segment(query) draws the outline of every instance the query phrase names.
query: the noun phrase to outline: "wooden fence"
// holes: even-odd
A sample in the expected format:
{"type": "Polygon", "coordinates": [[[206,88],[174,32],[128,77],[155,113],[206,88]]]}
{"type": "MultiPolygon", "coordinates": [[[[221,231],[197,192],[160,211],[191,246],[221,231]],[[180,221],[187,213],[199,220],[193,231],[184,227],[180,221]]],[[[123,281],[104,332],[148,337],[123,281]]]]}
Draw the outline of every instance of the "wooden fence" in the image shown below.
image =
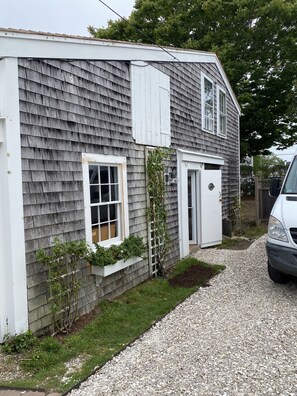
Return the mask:
{"type": "Polygon", "coordinates": [[[256,224],[258,225],[263,222],[267,222],[269,218],[270,213],[275,202],[277,197],[270,196],[269,191],[270,187],[271,179],[260,179],[257,177],[255,177],[255,194],[256,216],[256,224]]]}

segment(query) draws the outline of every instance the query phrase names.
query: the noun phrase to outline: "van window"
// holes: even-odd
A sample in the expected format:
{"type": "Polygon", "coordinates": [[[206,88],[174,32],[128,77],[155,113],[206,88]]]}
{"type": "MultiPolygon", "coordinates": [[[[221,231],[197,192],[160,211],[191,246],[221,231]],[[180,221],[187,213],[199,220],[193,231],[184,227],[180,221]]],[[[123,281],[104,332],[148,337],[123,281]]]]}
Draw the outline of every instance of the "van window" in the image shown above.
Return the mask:
{"type": "Polygon", "coordinates": [[[293,163],[290,169],[285,182],[282,193],[287,194],[297,194],[297,156],[295,156],[293,163]]]}

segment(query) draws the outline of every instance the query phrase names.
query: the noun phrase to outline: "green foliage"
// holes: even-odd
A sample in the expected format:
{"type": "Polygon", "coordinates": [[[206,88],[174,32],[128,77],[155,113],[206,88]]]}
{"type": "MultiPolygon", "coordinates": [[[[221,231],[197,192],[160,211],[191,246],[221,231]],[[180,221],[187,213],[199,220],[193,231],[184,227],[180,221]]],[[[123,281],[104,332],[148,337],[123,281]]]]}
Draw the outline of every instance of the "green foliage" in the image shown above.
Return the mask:
{"type": "Polygon", "coordinates": [[[8,334],[4,336],[4,342],[2,346],[2,350],[7,353],[10,354],[18,353],[22,353],[31,349],[36,345],[37,339],[32,333],[31,331],[28,331],[24,333],[19,335],[12,336],[8,334]]]}
{"type": "Polygon", "coordinates": [[[245,237],[251,239],[255,239],[259,238],[265,234],[266,232],[267,234],[267,225],[260,225],[256,226],[250,226],[245,228],[243,235],[245,237]]]}
{"type": "Polygon", "coordinates": [[[260,178],[265,179],[267,179],[273,177],[282,177],[286,174],[287,168],[287,166],[285,162],[281,159],[275,155],[271,154],[273,155],[268,155],[264,156],[264,155],[254,157],[254,167],[253,165],[254,174],[260,178]]]}
{"type": "Polygon", "coordinates": [[[239,197],[237,196],[238,197],[234,197],[232,202],[231,209],[231,216],[232,228],[234,233],[239,234],[241,233],[242,225],[242,219],[241,202],[239,197]]]}
{"type": "Polygon", "coordinates": [[[103,267],[107,265],[111,265],[115,263],[120,260],[124,260],[125,261],[133,257],[143,257],[146,251],[146,246],[145,246],[141,237],[133,235],[128,236],[130,237],[124,239],[122,243],[118,245],[113,245],[107,248],[103,247],[96,243],[95,244],[95,250],[90,246],[85,256],[86,261],[90,264],[96,266],[103,267]]]}
{"type": "Polygon", "coordinates": [[[79,262],[85,255],[87,251],[86,241],[61,242],[57,237],[51,248],[46,251],[42,249],[37,252],[37,260],[47,266],[49,273],[50,296],[49,300],[51,304],[52,319],[55,331],[68,332],[71,328],[77,316],[78,295],[80,287],[78,279],[78,266],[79,262]]]}
{"type": "Polygon", "coordinates": [[[40,349],[41,350],[45,352],[51,352],[56,353],[61,349],[61,345],[58,340],[52,337],[46,337],[40,341],[39,347],[40,349]]]}
{"type": "Polygon", "coordinates": [[[150,152],[147,159],[146,169],[147,173],[147,187],[149,199],[149,207],[147,211],[148,219],[151,226],[151,233],[152,245],[155,252],[159,274],[163,276],[164,274],[164,264],[170,240],[167,225],[167,212],[165,202],[165,194],[166,190],[165,181],[165,166],[164,161],[169,158],[171,152],[167,149],[157,148],[150,152]]]}
{"type": "Polygon", "coordinates": [[[242,110],[241,125],[241,155],[266,153],[271,146],[276,145],[280,148],[289,147],[297,141],[297,102],[296,98],[297,86],[297,48],[296,43],[297,31],[297,0],[190,0],[186,2],[179,0],[137,0],[129,19],[130,25],[123,20],[110,21],[106,29],[89,27],[90,33],[95,37],[148,43],[210,51],[216,52],[222,63],[241,106],[242,110]]]}

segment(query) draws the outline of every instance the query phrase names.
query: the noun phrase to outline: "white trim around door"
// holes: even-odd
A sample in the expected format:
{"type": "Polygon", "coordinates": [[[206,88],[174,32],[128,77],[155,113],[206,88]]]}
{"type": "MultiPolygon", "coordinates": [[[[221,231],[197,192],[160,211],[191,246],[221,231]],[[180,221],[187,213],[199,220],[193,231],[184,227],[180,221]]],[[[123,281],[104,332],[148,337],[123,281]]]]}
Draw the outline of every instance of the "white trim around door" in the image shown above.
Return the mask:
{"type": "Polygon", "coordinates": [[[178,206],[179,228],[180,254],[181,258],[186,257],[190,252],[189,247],[190,243],[196,243],[201,246],[203,239],[201,234],[202,234],[200,214],[201,210],[201,204],[200,177],[201,173],[205,168],[206,164],[216,165],[220,167],[224,165],[224,159],[218,156],[214,156],[202,153],[197,153],[184,150],[177,150],[177,177],[179,181],[178,192],[178,206]],[[190,241],[189,232],[189,204],[188,187],[189,175],[191,179],[192,186],[191,197],[196,200],[196,206],[194,212],[194,217],[195,231],[191,233],[196,237],[190,241]]]}

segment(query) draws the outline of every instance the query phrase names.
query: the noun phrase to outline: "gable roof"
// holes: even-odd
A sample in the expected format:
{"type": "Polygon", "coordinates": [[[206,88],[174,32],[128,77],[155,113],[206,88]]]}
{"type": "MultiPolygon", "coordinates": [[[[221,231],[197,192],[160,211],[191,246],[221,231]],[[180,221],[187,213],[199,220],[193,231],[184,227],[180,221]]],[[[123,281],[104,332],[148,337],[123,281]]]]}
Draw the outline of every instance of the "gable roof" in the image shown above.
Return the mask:
{"type": "Polygon", "coordinates": [[[240,112],[240,107],[231,86],[220,62],[215,53],[184,49],[161,47],[156,45],[152,45],[121,41],[105,40],[94,38],[60,34],[56,34],[13,29],[6,29],[0,28],[0,58],[10,57],[19,58],[58,59],[104,60],[133,61],[161,62],[180,63],[178,62],[195,63],[210,63],[216,65],[229,92],[239,114],[240,112]]]}

